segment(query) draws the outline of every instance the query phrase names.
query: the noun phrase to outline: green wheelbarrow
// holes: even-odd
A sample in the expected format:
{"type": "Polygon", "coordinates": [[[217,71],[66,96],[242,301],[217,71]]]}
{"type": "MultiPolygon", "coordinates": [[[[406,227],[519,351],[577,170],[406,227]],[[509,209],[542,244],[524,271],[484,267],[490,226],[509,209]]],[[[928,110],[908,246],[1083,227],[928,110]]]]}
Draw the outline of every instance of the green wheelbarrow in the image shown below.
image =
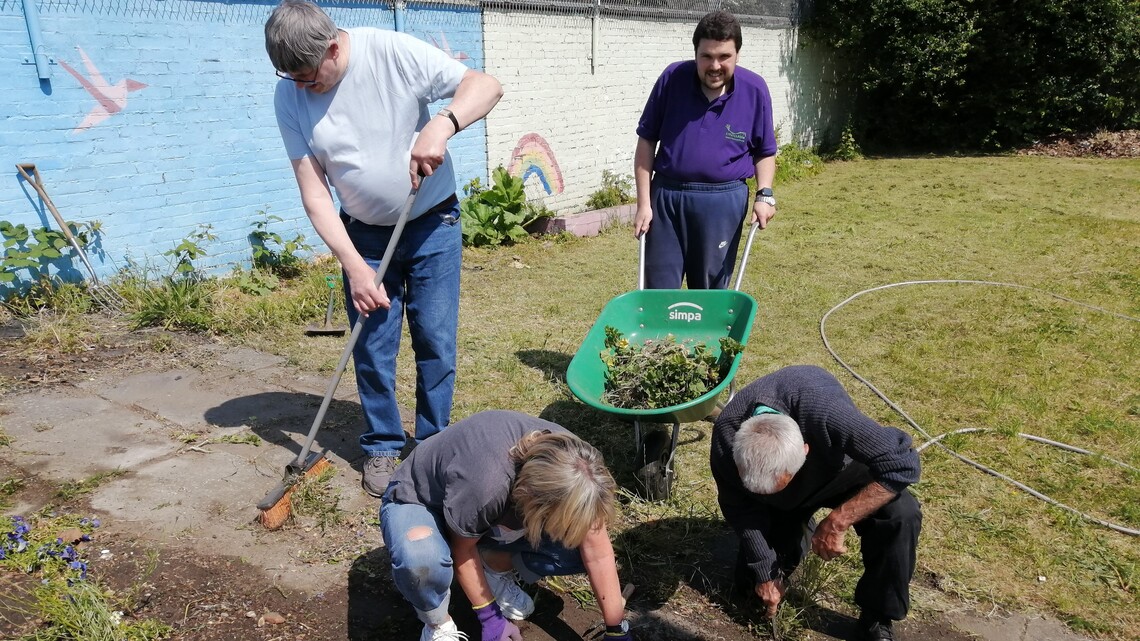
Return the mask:
{"type": "Polygon", "coordinates": [[[753,223],[739,268],[734,288],[730,290],[644,290],[644,234],[641,239],[638,290],[619,295],[606,304],[569,364],[566,377],[569,388],[576,397],[588,406],[633,423],[637,455],[637,477],[649,500],[662,500],[670,497],[674,476],[674,458],[679,439],[680,423],[703,420],[717,407],[720,395],[728,388],[730,400],[735,392],[734,379],[744,352],[735,355],[726,375],[716,387],[699,397],[675,406],[644,410],[619,408],[603,402],[607,369],[600,355],[605,349],[605,327],[610,326],[618,330],[633,344],[673,335],[679,341],[690,340],[706,344],[714,358],[720,355],[719,338],[730,337],[745,346],[756,315],[756,300],[739,288],[758,226],[753,223]],[[650,430],[642,437],[641,422],[673,424],[671,437],[662,430],[650,430]]]}

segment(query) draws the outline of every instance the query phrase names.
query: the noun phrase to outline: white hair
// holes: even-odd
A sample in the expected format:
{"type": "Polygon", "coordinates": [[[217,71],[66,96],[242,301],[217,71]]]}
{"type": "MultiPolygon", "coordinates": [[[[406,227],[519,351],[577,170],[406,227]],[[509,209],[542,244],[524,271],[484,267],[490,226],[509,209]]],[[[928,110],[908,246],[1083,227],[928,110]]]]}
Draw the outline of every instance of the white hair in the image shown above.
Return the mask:
{"type": "Polygon", "coordinates": [[[756,494],[771,494],[778,490],[777,486],[785,475],[794,475],[803,465],[806,458],[803,438],[797,423],[788,416],[776,414],[764,414],[744,420],[735,437],[733,447],[733,456],[741,481],[746,489],[756,494]]]}

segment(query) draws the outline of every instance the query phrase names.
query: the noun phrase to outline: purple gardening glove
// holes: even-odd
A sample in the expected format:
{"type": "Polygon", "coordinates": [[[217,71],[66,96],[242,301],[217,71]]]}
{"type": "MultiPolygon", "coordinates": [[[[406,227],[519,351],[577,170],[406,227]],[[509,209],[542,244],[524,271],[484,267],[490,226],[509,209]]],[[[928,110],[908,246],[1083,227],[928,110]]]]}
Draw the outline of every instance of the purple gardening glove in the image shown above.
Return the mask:
{"type": "Polygon", "coordinates": [[[476,608],[475,612],[480,623],[483,641],[522,641],[522,636],[518,627],[504,617],[497,602],[493,601],[480,608],[476,608]]]}

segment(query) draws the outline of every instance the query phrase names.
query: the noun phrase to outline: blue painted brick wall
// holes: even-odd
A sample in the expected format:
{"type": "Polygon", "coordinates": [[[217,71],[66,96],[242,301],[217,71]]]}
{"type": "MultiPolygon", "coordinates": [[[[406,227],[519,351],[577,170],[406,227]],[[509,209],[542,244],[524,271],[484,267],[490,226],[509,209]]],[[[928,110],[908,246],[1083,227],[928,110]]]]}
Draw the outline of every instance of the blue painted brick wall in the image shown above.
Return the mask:
{"type": "MultiPolygon", "coordinates": [[[[164,253],[208,223],[218,240],[203,244],[208,254],[197,266],[218,273],[250,262],[248,235],[263,209],[285,220],[269,227],[286,238],[302,232],[318,251],[326,251],[304,215],[273,115],[272,94],[276,79],[264,51],[262,26],[275,3],[180,0],[98,0],[82,3],[46,0],[37,3],[45,51],[54,61],[51,80],[41,84],[31,60],[30,40],[20,0],[0,0],[0,61],[7,63],[0,81],[0,219],[33,227],[57,227],[33,190],[19,179],[14,163],[31,161],[39,168],[47,191],[65,219],[103,223],[102,250],[91,257],[101,277],[133,262],[165,272],[170,268],[164,253]],[[63,65],[93,80],[79,53],[80,47],[113,92],[126,99],[120,110],[87,129],[76,129],[99,103],[63,65]],[[128,79],[147,85],[134,91],[123,91],[128,79]]],[[[480,14],[473,10],[437,7],[411,10],[405,23],[408,33],[450,49],[471,68],[484,68],[480,14]]],[[[456,137],[449,146],[457,167],[457,188],[475,177],[488,177],[485,129],[482,121],[456,137]]],[[[340,26],[394,27],[393,11],[380,3],[320,3],[340,26]]]]}

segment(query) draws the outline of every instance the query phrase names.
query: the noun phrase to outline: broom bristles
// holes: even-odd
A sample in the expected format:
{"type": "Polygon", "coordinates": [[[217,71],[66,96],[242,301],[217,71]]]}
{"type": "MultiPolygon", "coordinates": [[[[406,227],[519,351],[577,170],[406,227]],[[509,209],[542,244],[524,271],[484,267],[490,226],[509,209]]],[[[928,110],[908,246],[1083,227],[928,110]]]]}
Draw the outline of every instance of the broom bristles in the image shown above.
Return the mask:
{"type": "Polygon", "coordinates": [[[262,526],[269,530],[277,530],[291,520],[292,512],[291,495],[299,483],[308,478],[313,478],[332,466],[328,459],[322,457],[301,475],[299,479],[287,489],[281,498],[271,507],[260,511],[257,520],[262,526]]]}

